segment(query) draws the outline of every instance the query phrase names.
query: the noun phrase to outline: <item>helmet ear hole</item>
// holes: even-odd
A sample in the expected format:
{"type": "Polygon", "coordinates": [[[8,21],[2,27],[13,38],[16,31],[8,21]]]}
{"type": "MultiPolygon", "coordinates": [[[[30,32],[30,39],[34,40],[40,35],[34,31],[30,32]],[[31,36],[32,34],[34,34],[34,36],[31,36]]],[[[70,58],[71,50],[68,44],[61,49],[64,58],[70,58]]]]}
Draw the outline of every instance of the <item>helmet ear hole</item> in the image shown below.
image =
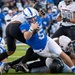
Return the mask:
{"type": "Polygon", "coordinates": [[[56,58],[54,59],[53,60],[53,61],[50,66],[49,68],[51,73],[62,73],[63,65],[63,63],[61,59],[60,58],[56,58]]]}

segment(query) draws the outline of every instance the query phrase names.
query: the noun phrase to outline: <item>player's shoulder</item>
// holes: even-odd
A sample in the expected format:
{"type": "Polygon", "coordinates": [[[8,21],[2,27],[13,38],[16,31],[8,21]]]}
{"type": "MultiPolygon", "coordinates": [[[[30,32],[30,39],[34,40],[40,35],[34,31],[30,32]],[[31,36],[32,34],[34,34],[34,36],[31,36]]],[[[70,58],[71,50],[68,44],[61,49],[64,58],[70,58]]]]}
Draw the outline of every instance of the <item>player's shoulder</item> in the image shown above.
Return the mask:
{"type": "Polygon", "coordinates": [[[71,6],[74,8],[75,8],[75,2],[72,2],[71,6]]]}
{"type": "Polygon", "coordinates": [[[75,2],[73,2],[67,7],[69,7],[71,11],[75,11],[75,2]]]}
{"type": "Polygon", "coordinates": [[[25,27],[26,27],[26,28],[30,26],[30,24],[26,22],[22,23],[20,26],[20,28],[25,27]]]}

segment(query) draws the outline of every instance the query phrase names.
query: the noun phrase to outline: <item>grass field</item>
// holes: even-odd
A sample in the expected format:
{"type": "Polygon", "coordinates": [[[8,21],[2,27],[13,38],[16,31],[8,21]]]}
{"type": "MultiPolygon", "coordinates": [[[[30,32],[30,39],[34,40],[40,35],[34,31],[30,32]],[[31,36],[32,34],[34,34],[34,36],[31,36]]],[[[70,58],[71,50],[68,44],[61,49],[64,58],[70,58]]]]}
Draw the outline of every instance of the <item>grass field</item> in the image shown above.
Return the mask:
{"type": "MultiPolygon", "coordinates": [[[[8,57],[8,62],[11,61],[12,61],[24,55],[25,54],[28,47],[27,45],[18,45],[14,54],[8,57]]],[[[75,75],[71,73],[65,74],[42,74],[38,73],[40,74],[36,73],[35,74],[33,73],[34,74],[28,73],[16,72],[14,71],[16,70],[10,69],[8,73],[6,74],[4,71],[2,75],[75,75]]]]}

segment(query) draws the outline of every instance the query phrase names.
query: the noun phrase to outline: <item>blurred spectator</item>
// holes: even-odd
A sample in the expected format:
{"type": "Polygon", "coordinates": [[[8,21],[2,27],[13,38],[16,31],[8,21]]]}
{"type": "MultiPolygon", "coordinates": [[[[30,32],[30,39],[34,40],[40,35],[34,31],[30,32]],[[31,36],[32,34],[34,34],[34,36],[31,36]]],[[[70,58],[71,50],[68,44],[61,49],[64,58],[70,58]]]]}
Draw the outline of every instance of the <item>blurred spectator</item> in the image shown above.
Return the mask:
{"type": "Polygon", "coordinates": [[[6,14],[4,20],[5,18],[5,24],[3,24],[3,38],[6,39],[6,34],[5,33],[7,25],[9,24],[13,16],[12,14],[12,10],[9,10],[7,16],[6,14]]]}
{"type": "Polygon", "coordinates": [[[48,36],[49,34],[48,35],[49,31],[48,33],[48,28],[50,25],[50,19],[47,14],[43,14],[42,21],[42,23],[44,31],[48,36]]]}
{"type": "Polygon", "coordinates": [[[52,15],[51,17],[52,13],[52,7],[48,2],[46,5],[46,13],[49,19],[50,19],[50,23],[47,29],[48,35],[49,37],[51,33],[52,20],[52,15]]]}
{"type": "Polygon", "coordinates": [[[0,9],[2,6],[2,0],[0,0],[0,9]]]}
{"type": "Polygon", "coordinates": [[[8,13],[9,8],[8,7],[4,7],[2,10],[2,13],[5,15],[9,14],[8,13]]]}
{"type": "Polygon", "coordinates": [[[14,17],[17,13],[18,15],[18,9],[15,5],[12,9],[12,13],[14,17]]]}
{"type": "Polygon", "coordinates": [[[24,8],[29,7],[31,6],[29,2],[29,0],[25,0],[24,3],[24,7],[23,5],[24,8]]]}
{"type": "Polygon", "coordinates": [[[18,12],[22,12],[23,11],[23,7],[19,7],[18,10],[18,12]]]}
{"type": "Polygon", "coordinates": [[[15,4],[15,2],[14,1],[10,1],[9,3],[9,7],[10,9],[14,8],[15,4]]]}
{"type": "Polygon", "coordinates": [[[0,11],[0,37],[2,37],[3,32],[2,28],[2,24],[4,20],[4,16],[2,12],[1,13],[1,8],[0,11]]]}
{"type": "Polygon", "coordinates": [[[35,3],[33,7],[34,7],[38,12],[41,7],[42,9],[42,6],[40,2],[40,0],[35,0],[35,3]]]}
{"type": "Polygon", "coordinates": [[[16,6],[19,8],[23,6],[22,5],[21,0],[19,0],[16,2],[16,6]]]}
{"type": "Polygon", "coordinates": [[[6,2],[5,5],[5,7],[9,7],[9,2],[6,2]]]}
{"type": "Polygon", "coordinates": [[[43,9],[46,9],[46,4],[47,4],[46,0],[41,0],[41,2],[40,3],[43,9]]]}
{"type": "Polygon", "coordinates": [[[11,20],[13,16],[12,14],[12,10],[9,10],[7,15],[5,17],[6,27],[8,25],[11,20]]]}
{"type": "Polygon", "coordinates": [[[3,6],[1,7],[5,8],[3,7],[8,7],[9,9],[9,2],[5,2],[3,6]]]}
{"type": "Polygon", "coordinates": [[[53,6],[52,9],[51,17],[52,21],[51,19],[52,24],[51,22],[52,26],[51,24],[51,34],[55,33],[56,31],[60,26],[59,22],[56,21],[56,19],[59,13],[57,6],[53,6]]]}
{"type": "Polygon", "coordinates": [[[33,0],[29,0],[29,3],[32,8],[34,5],[34,1],[33,0]]]}
{"type": "Polygon", "coordinates": [[[8,2],[8,0],[2,0],[3,3],[8,2]]]}
{"type": "Polygon", "coordinates": [[[46,4],[46,13],[51,19],[51,8],[50,4],[46,4]]]}
{"type": "Polygon", "coordinates": [[[63,0],[52,0],[54,1],[54,5],[58,6],[59,2],[63,0]]]}
{"type": "MultiPolygon", "coordinates": [[[[48,4],[53,4],[54,6],[54,1],[52,0],[46,0],[48,4]]],[[[58,0],[56,0],[56,1],[57,1],[58,0]]]]}

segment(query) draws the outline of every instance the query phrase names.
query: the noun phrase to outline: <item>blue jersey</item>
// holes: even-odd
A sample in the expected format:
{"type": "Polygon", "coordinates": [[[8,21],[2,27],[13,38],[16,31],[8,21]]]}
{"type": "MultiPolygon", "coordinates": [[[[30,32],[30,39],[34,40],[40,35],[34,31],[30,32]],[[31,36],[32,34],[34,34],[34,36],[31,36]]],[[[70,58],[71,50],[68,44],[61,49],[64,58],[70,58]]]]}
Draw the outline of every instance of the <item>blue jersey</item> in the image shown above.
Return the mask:
{"type": "Polygon", "coordinates": [[[56,20],[57,17],[59,13],[57,10],[57,13],[53,14],[51,14],[51,16],[52,20],[56,20]]]}
{"type": "Polygon", "coordinates": [[[45,18],[43,16],[42,21],[43,28],[45,28],[49,26],[50,19],[47,15],[45,18]]]}
{"type": "Polygon", "coordinates": [[[7,51],[6,50],[6,49],[1,46],[0,47],[0,54],[7,51]]]}
{"type": "MultiPolygon", "coordinates": [[[[40,49],[44,49],[47,41],[47,37],[45,33],[44,32],[43,28],[42,27],[42,20],[38,17],[37,16],[37,21],[39,25],[39,29],[38,32],[33,35],[32,36],[29,40],[26,40],[26,43],[34,49],[36,50],[40,49]]],[[[25,23],[20,26],[20,29],[21,31],[24,30],[28,31],[30,27],[30,24],[25,22],[25,23]]]]}
{"type": "Polygon", "coordinates": [[[0,29],[2,26],[2,22],[3,24],[4,17],[3,13],[0,13],[0,29]]]}
{"type": "Polygon", "coordinates": [[[46,0],[47,3],[54,4],[54,1],[52,0],[46,0]]]}

